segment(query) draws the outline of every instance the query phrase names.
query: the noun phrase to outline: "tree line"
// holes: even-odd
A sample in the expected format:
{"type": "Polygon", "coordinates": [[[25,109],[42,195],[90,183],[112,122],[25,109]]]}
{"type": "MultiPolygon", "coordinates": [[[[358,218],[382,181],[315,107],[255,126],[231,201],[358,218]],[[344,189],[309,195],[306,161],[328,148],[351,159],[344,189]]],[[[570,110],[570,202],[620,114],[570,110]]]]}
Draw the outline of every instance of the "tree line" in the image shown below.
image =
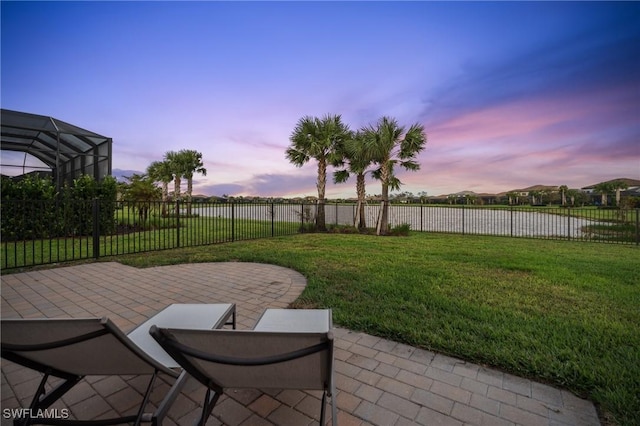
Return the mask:
{"type": "Polygon", "coordinates": [[[134,174],[125,178],[130,182],[122,188],[122,195],[125,200],[140,201],[151,201],[161,198],[163,202],[163,216],[167,216],[166,203],[169,199],[169,183],[174,182],[173,200],[183,200],[181,188],[183,178],[188,182],[184,198],[188,210],[186,214],[190,214],[193,188],[193,178],[196,173],[206,175],[207,171],[204,167],[202,159],[202,153],[194,150],[183,149],[179,151],[169,151],[164,154],[163,160],[152,162],[147,168],[145,174],[134,174]],[[160,189],[155,185],[161,183],[160,189]]]}
{"type": "Polygon", "coordinates": [[[410,171],[418,171],[420,166],[415,157],[425,148],[427,137],[423,126],[417,123],[407,127],[400,125],[395,118],[384,116],[374,123],[353,131],[342,120],[341,115],[328,114],[322,117],[303,116],[297,123],[290,137],[290,145],[286,151],[286,158],[296,166],[301,167],[312,159],[317,160],[317,183],[318,197],[316,221],[316,228],[320,231],[326,230],[325,215],[325,193],[328,165],[338,168],[333,175],[334,184],[346,182],[353,174],[356,178],[357,207],[354,225],[361,229],[366,228],[364,211],[365,203],[365,174],[370,173],[373,178],[381,181],[381,207],[377,225],[377,235],[383,235],[389,232],[388,216],[389,190],[398,190],[402,184],[395,172],[400,167],[410,171]]]}

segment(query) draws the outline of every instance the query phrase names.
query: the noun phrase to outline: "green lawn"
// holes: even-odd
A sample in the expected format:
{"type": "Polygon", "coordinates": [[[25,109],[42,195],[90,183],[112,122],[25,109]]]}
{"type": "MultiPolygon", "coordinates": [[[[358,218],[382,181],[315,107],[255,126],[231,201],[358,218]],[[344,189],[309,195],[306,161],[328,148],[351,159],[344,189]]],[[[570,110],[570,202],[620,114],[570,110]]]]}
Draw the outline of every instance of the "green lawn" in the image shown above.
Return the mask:
{"type": "Polygon", "coordinates": [[[308,286],[295,303],[295,307],[332,307],[336,324],[484,364],[566,388],[595,402],[605,417],[618,424],[636,424],[640,418],[640,254],[637,247],[586,243],[419,233],[413,233],[408,237],[385,237],[333,234],[307,234],[104,259],[141,267],[190,262],[229,261],[264,262],[292,268],[308,277],[308,286]]]}
{"type": "MultiPolygon", "coordinates": [[[[131,228],[124,232],[100,237],[98,250],[101,256],[109,256],[175,248],[179,247],[221,243],[248,239],[265,238],[275,235],[295,234],[301,225],[297,222],[292,222],[240,219],[231,219],[215,217],[182,218],[180,228],[175,227],[175,219],[165,219],[154,217],[142,229],[134,224],[119,212],[119,224],[131,224],[131,228]]],[[[0,245],[0,270],[51,263],[95,258],[92,236],[80,236],[74,237],[24,241],[4,242],[0,245]]]]}

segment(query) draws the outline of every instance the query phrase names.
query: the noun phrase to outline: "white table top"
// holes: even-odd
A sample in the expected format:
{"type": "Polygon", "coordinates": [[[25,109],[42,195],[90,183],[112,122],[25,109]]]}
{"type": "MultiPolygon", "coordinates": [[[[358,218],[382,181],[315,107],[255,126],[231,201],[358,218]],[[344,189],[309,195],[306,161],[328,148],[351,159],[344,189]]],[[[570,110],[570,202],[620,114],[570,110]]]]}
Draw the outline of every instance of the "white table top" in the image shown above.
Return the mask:
{"type": "Polygon", "coordinates": [[[162,328],[205,329],[210,329],[219,328],[223,326],[233,311],[235,305],[231,304],[172,304],[139,326],[127,336],[139,346],[142,350],[162,364],[170,368],[175,368],[179,366],[160,346],[148,332],[152,325],[162,328]]]}
{"type": "Polygon", "coordinates": [[[327,332],[331,330],[332,326],[332,318],[330,309],[267,309],[258,322],[254,329],[256,331],[298,332],[327,332]]]}

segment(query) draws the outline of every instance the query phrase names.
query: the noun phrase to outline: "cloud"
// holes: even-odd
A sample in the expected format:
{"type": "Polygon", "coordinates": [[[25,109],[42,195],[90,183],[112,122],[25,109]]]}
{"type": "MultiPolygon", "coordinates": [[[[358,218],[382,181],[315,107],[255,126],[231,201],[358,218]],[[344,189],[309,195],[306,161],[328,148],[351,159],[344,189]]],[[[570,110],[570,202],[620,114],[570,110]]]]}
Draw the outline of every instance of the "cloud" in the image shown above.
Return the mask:
{"type": "Polygon", "coordinates": [[[303,194],[310,195],[317,195],[316,182],[316,175],[309,172],[309,174],[272,174],[274,173],[254,175],[247,183],[250,189],[253,193],[262,194],[274,194],[274,196],[299,195],[303,194]]]}
{"type": "Polygon", "coordinates": [[[404,180],[408,185],[425,185],[436,190],[457,186],[460,190],[477,188],[483,191],[494,192],[540,183],[582,186],[595,175],[606,177],[637,177],[640,170],[640,122],[637,115],[640,110],[640,30],[634,18],[614,14],[600,28],[584,30],[554,41],[535,44],[523,49],[515,56],[500,56],[496,59],[467,64],[461,74],[427,93],[425,97],[422,119],[429,137],[427,147],[420,157],[423,178],[409,176],[404,180]]]}
{"type": "Polygon", "coordinates": [[[246,191],[244,186],[240,184],[235,184],[232,183],[228,184],[219,184],[201,185],[195,186],[199,192],[206,194],[221,196],[226,195],[237,195],[245,193],[246,191]]]}
{"type": "MultiPolygon", "coordinates": [[[[495,61],[467,63],[460,75],[427,94],[424,99],[425,107],[424,114],[429,124],[436,124],[458,115],[532,97],[555,97],[579,95],[585,92],[598,91],[614,86],[632,88],[637,86],[640,75],[640,31],[635,20],[624,16],[612,19],[602,28],[582,32],[549,42],[535,44],[521,50],[518,55],[505,57],[495,61]]],[[[635,106],[640,102],[636,95],[635,106]]]]}
{"type": "MultiPolygon", "coordinates": [[[[253,196],[257,195],[278,197],[279,196],[298,196],[317,195],[316,182],[316,175],[313,169],[309,166],[302,168],[298,173],[273,173],[255,174],[246,179],[231,183],[212,184],[202,183],[194,183],[194,187],[200,192],[217,195],[221,195],[225,194],[235,196],[253,196]]],[[[331,178],[329,175],[327,187],[329,187],[331,178]]]]}
{"type": "Polygon", "coordinates": [[[112,169],[111,177],[112,175],[116,180],[120,182],[124,182],[126,181],[126,177],[130,177],[134,174],[138,174],[141,175],[145,173],[144,171],[134,170],[128,169],[124,169],[114,168],[116,169],[112,169]]]}

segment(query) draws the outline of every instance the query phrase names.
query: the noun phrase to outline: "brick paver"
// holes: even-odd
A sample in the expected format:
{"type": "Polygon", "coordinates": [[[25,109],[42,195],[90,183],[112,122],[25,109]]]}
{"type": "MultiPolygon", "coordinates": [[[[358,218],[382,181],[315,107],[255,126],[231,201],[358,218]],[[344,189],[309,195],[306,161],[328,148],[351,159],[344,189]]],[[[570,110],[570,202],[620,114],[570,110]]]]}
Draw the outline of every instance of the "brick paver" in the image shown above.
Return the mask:
{"type": "MultiPolygon", "coordinates": [[[[414,425],[600,425],[594,404],[565,391],[446,356],[338,327],[335,331],[338,419],[342,425],[372,425],[391,426],[414,425]]],[[[138,269],[111,262],[103,262],[6,275],[1,277],[2,317],[109,317],[126,333],[171,303],[236,303],[238,329],[251,329],[266,308],[286,308],[299,296],[307,280],[297,272],[279,266],[238,262],[189,264],[138,269]]],[[[287,391],[232,390],[220,399],[207,425],[307,425],[319,422],[319,392],[287,391]]],[[[56,407],[70,409],[73,415],[85,418],[101,418],[131,412],[144,391],[146,379],[135,377],[89,377],[65,396],[56,407]]],[[[38,373],[2,360],[2,409],[26,406],[40,378],[38,373]]],[[[165,424],[191,425],[197,417],[204,394],[204,387],[192,379],[187,384],[171,409],[165,424]]],[[[152,403],[157,404],[170,386],[170,380],[164,378],[157,383],[152,396],[152,403]]],[[[11,424],[10,419],[2,417],[2,426],[11,424]]]]}

